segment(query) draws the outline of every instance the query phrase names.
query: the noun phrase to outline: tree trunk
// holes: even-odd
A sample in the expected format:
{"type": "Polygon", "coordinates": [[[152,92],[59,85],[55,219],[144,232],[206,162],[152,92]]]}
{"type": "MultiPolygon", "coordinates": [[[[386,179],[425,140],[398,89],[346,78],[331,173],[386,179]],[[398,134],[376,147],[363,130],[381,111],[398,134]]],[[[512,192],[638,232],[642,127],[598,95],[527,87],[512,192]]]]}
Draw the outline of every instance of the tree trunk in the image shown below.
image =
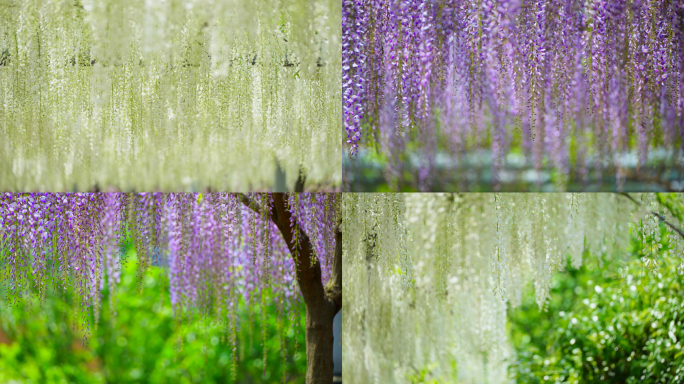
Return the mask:
{"type": "MultiPolygon", "coordinates": [[[[286,195],[279,193],[273,193],[273,204],[268,206],[270,218],[275,223],[284,239],[296,264],[296,278],[306,306],[306,342],[307,364],[306,384],[332,384],[334,371],[333,350],[333,325],[334,317],[342,308],[342,246],[341,215],[338,216],[335,228],[335,246],[332,271],[328,284],[324,287],[322,283],[321,266],[312,251],[313,247],[308,236],[300,226],[291,226],[292,217],[289,211],[286,195]],[[299,246],[293,241],[293,230],[297,231],[299,246]]],[[[247,196],[242,195],[242,203],[259,213],[259,208],[252,203],[247,196]]],[[[303,177],[301,173],[296,188],[303,188],[303,177]]]]}
{"type": "Polygon", "coordinates": [[[307,363],[306,384],[331,384],[333,381],[334,364],[333,359],[333,321],[334,317],[333,308],[327,303],[322,303],[322,306],[316,306],[314,309],[307,306],[306,321],[306,345],[307,363]]]}

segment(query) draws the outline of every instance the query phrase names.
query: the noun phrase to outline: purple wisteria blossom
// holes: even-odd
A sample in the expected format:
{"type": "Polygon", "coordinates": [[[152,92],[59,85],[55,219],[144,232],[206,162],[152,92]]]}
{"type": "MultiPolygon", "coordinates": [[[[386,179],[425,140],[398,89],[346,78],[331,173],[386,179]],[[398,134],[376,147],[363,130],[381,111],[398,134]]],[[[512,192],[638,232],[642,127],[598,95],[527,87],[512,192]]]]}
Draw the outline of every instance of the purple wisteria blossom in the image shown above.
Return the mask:
{"type": "MultiPolygon", "coordinates": [[[[120,279],[121,264],[126,262],[121,242],[129,235],[136,250],[140,280],[151,266],[168,266],[171,303],[177,316],[195,310],[210,311],[233,322],[236,302],[243,300],[248,303],[259,301],[263,290],[268,290],[286,310],[302,297],[297,281],[296,263],[279,229],[271,218],[272,194],[226,194],[142,193],[136,194],[114,193],[47,193],[25,194],[4,193],[0,195],[0,283],[6,286],[12,301],[35,293],[42,297],[49,288],[60,290],[72,289],[79,299],[84,330],[88,328],[88,313],[99,315],[101,297],[106,286],[109,290],[110,308],[115,314],[115,291],[120,279]]],[[[340,199],[338,194],[304,193],[289,195],[289,209],[292,225],[309,238],[314,250],[311,262],[320,264],[323,286],[331,277],[340,199]]]]}
{"type": "Polygon", "coordinates": [[[387,162],[385,177],[391,188],[396,189],[408,154],[418,156],[416,181],[420,189],[431,189],[436,154],[445,153],[461,165],[466,155],[480,149],[491,149],[492,183],[496,189],[508,154],[519,149],[533,169],[552,168],[561,189],[571,180],[585,182],[590,172],[598,177],[615,177],[618,189],[622,189],[633,153],[637,174],[649,165],[649,153],[657,148],[666,165],[681,177],[684,164],[684,7],[678,2],[627,0],[344,0],[343,5],[343,109],[350,153],[354,157],[360,146],[377,151],[387,162]]]}

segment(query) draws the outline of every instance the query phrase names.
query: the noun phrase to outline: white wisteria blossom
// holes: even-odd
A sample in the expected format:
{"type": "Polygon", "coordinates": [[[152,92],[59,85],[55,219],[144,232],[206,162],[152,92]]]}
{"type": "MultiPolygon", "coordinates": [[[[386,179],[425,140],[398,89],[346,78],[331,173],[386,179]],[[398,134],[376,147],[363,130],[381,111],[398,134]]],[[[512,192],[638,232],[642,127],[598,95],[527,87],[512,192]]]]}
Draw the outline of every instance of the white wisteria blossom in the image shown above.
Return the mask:
{"type": "Polygon", "coordinates": [[[238,191],[274,189],[276,175],[285,174],[287,188],[291,190],[301,175],[312,188],[335,188],[341,184],[343,126],[341,115],[341,4],[333,0],[159,0],[7,0],[0,2],[0,187],[4,190],[88,190],[93,188],[127,190],[223,190],[238,191]]]}
{"type": "MultiPolygon", "coordinates": [[[[600,258],[623,257],[631,234],[640,233],[657,240],[660,235],[658,221],[667,219],[673,248],[682,249],[682,236],[674,231],[682,225],[676,217],[663,217],[664,206],[656,194],[345,194],[343,201],[343,255],[345,315],[343,321],[344,379],[357,383],[406,383],[426,372],[437,382],[482,383],[507,383],[508,359],[515,357],[507,340],[506,321],[507,310],[521,303],[522,292],[526,285],[533,284],[540,311],[547,307],[552,274],[565,268],[568,260],[575,269],[581,266],[583,252],[600,258]]],[[[654,254],[644,255],[645,267],[656,268],[654,254]]],[[[662,198],[684,200],[684,195],[669,195],[662,198]]]]}

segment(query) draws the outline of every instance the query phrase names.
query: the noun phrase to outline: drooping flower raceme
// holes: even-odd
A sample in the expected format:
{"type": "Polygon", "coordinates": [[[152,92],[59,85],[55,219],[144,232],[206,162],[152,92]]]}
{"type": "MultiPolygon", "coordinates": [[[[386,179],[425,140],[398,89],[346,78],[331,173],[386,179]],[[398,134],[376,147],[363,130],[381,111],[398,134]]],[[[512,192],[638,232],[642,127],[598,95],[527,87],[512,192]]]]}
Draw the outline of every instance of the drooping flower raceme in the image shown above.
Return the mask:
{"type": "MultiPolygon", "coordinates": [[[[199,311],[223,321],[234,343],[237,324],[237,302],[264,305],[261,294],[266,291],[278,303],[280,314],[294,318],[295,314],[288,312],[295,300],[301,300],[295,272],[295,263],[278,229],[267,214],[272,194],[249,194],[248,199],[252,205],[246,206],[239,195],[228,194],[96,193],[74,194],[19,194],[5,193],[0,195],[0,283],[6,287],[12,300],[35,294],[42,297],[48,289],[71,290],[79,300],[82,326],[88,335],[90,312],[98,317],[104,286],[109,287],[110,311],[116,312],[115,293],[120,277],[121,262],[126,262],[122,248],[124,239],[129,236],[137,252],[138,271],[141,278],[150,266],[167,266],[171,301],[178,321],[199,311]]],[[[321,268],[323,285],[330,278],[333,260],[330,255],[335,249],[335,229],[338,218],[340,196],[335,194],[305,194],[290,195],[292,222],[308,235],[321,268]]]]}
{"type": "Polygon", "coordinates": [[[57,2],[8,0],[0,4],[0,188],[4,190],[90,191],[96,184],[103,191],[111,186],[121,191],[136,190],[264,190],[272,188],[278,167],[285,171],[290,189],[302,171],[309,184],[335,186],[341,182],[342,128],[340,109],[341,80],[340,4],[331,0],[224,1],[202,0],[171,2],[108,0],[77,0],[57,2]]]}
{"type": "Polygon", "coordinates": [[[343,95],[345,125],[350,152],[354,155],[360,146],[375,149],[388,160],[385,177],[395,188],[408,154],[418,158],[418,187],[429,190],[437,153],[446,153],[464,169],[467,155],[488,147],[491,151],[492,182],[496,187],[508,154],[521,152],[535,170],[554,169],[561,189],[570,178],[581,182],[611,172],[621,188],[634,156],[638,170],[649,164],[649,154],[654,147],[653,159],[665,159],[663,164],[673,170],[683,162],[684,128],[684,9],[679,2],[616,0],[501,0],[467,1],[443,0],[345,0],[343,6],[343,95]]]}
{"type": "MultiPolygon", "coordinates": [[[[344,299],[354,305],[346,306],[343,322],[344,377],[352,382],[375,383],[408,383],[410,378],[427,371],[438,382],[481,383],[507,383],[507,358],[513,357],[507,341],[506,320],[507,306],[520,304],[523,288],[529,283],[533,284],[540,309],[544,308],[548,300],[552,274],[564,268],[568,255],[574,268],[583,264],[582,255],[585,250],[598,257],[634,257],[623,253],[631,232],[650,246],[655,247],[660,235],[658,222],[664,218],[676,228],[682,228],[680,220],[672,215],[661,215],[671,198],[682,207],[682,196],[595,194],[414,194],[345,194],[342,203],[343,228],[344,299]]],[[[644,256],[645,271],[657,271],[658,258],[655,250],[644,256]]],[[[672,249],[682,249],[684,239],[668,225],[672,249]]]]}

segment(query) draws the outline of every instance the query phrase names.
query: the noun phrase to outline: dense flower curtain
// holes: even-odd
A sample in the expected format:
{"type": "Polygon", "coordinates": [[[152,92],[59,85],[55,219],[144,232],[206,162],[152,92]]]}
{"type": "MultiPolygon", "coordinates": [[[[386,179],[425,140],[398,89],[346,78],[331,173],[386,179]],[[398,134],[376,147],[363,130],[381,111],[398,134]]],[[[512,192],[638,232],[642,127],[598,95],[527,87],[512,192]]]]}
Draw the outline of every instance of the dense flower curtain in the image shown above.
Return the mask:
{"type": "Polygon", "coordinates": [[[0,2],[0,188],[7,190],[30,190],[65,191],[115,188],[119,190],[216,190],[239,191],[273,189],[275,175],[284,172],[289,190],[302,174],[308,185],[331,188],[340,184],[343,131],[340,115],[340,3],[331,0],[301,1],[135,1],[101,0],[26,1],[11,0],[0,2]]]}
{"type": "Polygon", "coordinates": [[[571,180],[615,178],[616,188],[622,188],[629,169],[658,165],[676,173],[666,176],[681,180],[682,152],[684,129],[684,10],[679,2],[651,0],[509,0],[501,1],[345,0],[343,7],[343,63],[344,115],[349,153],[355,157],[359,148],[377,150],[388,166],[383,175],[395,189],[409,166],[417,169],[417,186],[430,190],[440,153],[464,166],[467,156],[485,148],[491,155],[491,183],[497,188],[509,154],[522,154],[529,169],[552,169],[560,190],[571,180]]]}
{"type": "Polygon", "coordinates": [[[514,355],[508,344],[507,311],[521,303],[523,289],[529,284],[533,286],[540,311],[548,305],[553,274],[568,267],[579,268],[587,255],[600,260],[634,258],[626,250],[631,235],[643,243],[643,273],[658,278],[660,239],[667,235],[672,254],[680,258],[679,271],[684,274],[684,240],[680,213],[675,217],[668,208],[682,203],[682,195],[658,196],[654,194],[477,194],[381,194],[344,194],[342,207],[345,315],[343,319],[345,362],[343,376],[353,382],[376,383],[405,383],[425,372],[437,382],[482,383],[509,383],[507,368],[514,355]],[[661,234],[661,225],[665,220],[667,232],[661,234]]]}
{"type": "MultiPolygon", "coordinates": [[[[281,235],[269,215],[270,194],[250,194],[247,206],[242,195],[230,194],[95,193],[75,194],[46,193],[42,194],[5,194],[0,195],[0,281],[8,290],[8,296],[12,301],[37,295],[42,298],[48,290],[70,290],[76,294],[80,304],[82,326],[87,330],[91,313],[98,317],[103,289],[108,286],[111,309],[115,311],[115,294],[120,278],[122,263],[128,262],[123,247],[126,238],[130,238],[137,252],[138,273],[141,279],[150,266],[166,266],[172,305],[179,319],[196,310],[222,321],[233,321],[237,301],[259,300],[261,290],[268,289],[286,313],[293,300],[302,300],[295,279],[295,263],[281,235]]],[[[330,279],[335,245],[335,229],[340,196],[335,194],[291,194],[288,199],[292,227],[307,233],[314,250],[315,262],[320,263],[322,284],[330,279]]]]}

